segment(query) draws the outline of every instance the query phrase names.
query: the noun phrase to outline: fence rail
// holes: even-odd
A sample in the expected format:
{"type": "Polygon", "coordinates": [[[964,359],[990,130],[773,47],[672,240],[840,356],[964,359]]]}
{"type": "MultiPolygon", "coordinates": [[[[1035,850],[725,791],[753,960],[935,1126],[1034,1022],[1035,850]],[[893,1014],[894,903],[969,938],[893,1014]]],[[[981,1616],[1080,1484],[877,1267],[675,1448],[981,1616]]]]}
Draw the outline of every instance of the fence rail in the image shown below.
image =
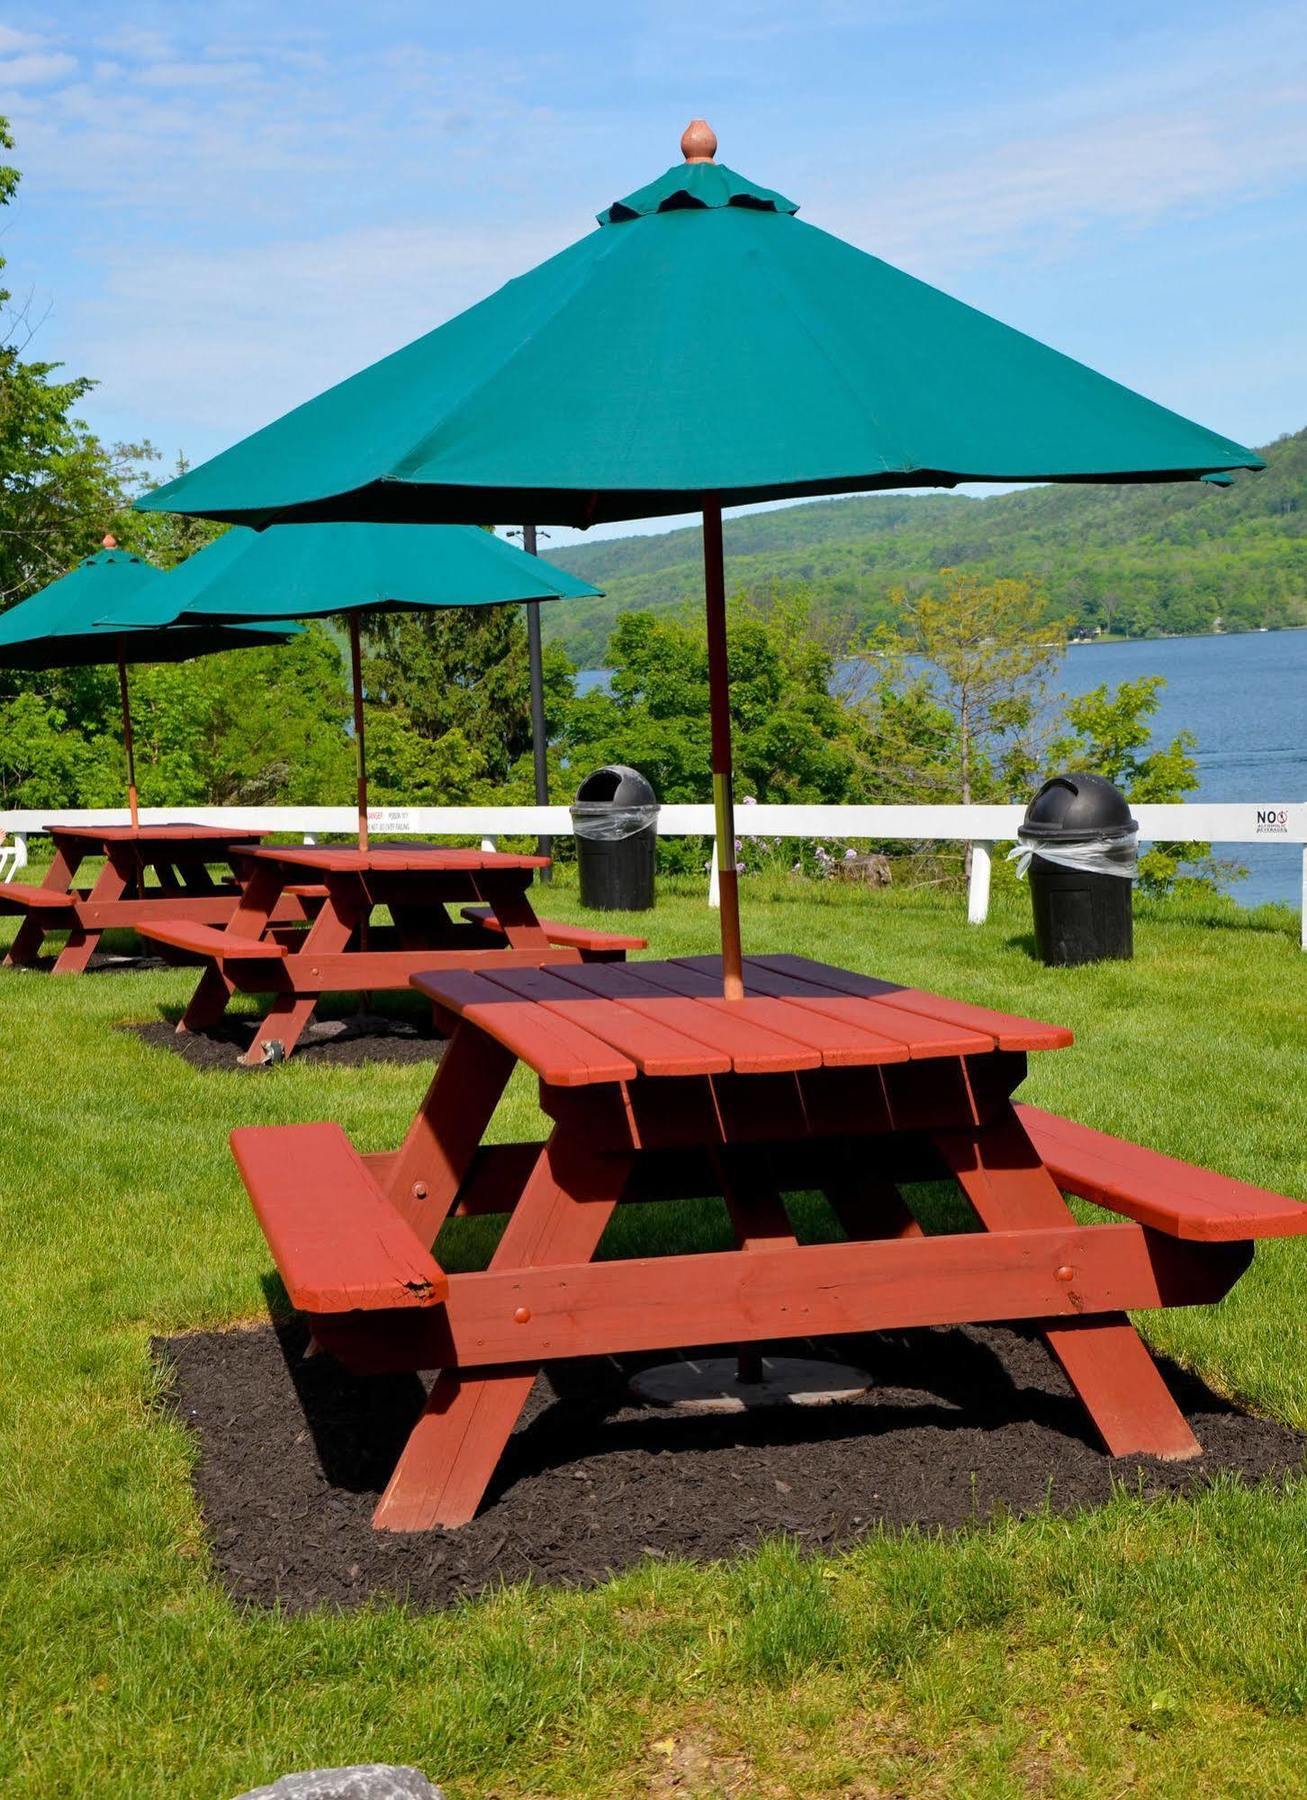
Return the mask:
{"type": "MultiPolygon", "coordinates": [[[[1022,806],[904,805],[846,805],[824,806],[746,804],[736,810],[737,833],[742,838],[868,839],[909,842],[959,842],[972,846],[967,920],[980,925],[987,917],[994,848],[1015,839],[1023,813],[1022,806]]],[[[1157,843],[1201,841],[1222,845],[1275,843],[1294,847],[1301,861],[1301,943],[1307,951],[1307,803],[1196,803],[1132,806],[1143,841],[1157,843]]],[[[375,807],[369,814],[371,829],[378,834],[445,836],[477,839],[490,848],[501,836],[571,836],[571,814],[566,806],[455,806],[447,807],[375,807]]],[[[307,839],[354,832],[357,817],[351,807],[143,808],[143,823],[186,822],[302,835],[307,839]]],[[[0,848],[0,880],[26,865],[28,840],[50,825],[102,822],[128,823],[127,811],[0,811],[0,840],[11,852],[7,860],[0,848]]],[[[659,813],[658,835],[712,838],[713,810],[709,804],[665,805],[659,813]]],[[[709,876],[709,903],[716,903],[715,856],[709,876]]]]}

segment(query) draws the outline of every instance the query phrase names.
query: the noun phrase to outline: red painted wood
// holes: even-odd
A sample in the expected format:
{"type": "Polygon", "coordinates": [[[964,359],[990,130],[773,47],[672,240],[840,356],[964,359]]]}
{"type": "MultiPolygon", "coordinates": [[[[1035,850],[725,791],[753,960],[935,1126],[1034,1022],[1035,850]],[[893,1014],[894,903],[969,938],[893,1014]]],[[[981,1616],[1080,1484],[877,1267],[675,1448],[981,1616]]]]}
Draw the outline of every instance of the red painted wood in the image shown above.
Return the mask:
{"type": "Polygon", "coordinates": [[[325,1123],[274,1128],[242,1128],[232,1132],[231,1146],[254,1209],[292,1304],[302,1311],[318,1314],[432,1306],[448,1294],[448,1280],[423,1245],[389,1202],[338,1125],[325,1123]]]}
{"type": "Polygon", "coordinates": [[[860,1024],[886,1039],[906,1046],[909,1059],[950,1057],[987,1054],[995,1049],[994,1037],[970,1029],[899,1011],[879,1000],[836,995],[833,991],[828,998],[797,998],[787,1002],[793,1007],[833,1018],[845,1023],[860,1024]]]}
{"type": "Polygon", "coordinates": [[[234,957],[244,961],[270,960],[280,962],[288,955],[285,947],[270,939],[244,938],[227,930],[181,919],[174,920],[160,919],[140,925],[139,930],[141,936],[197,954],[213,957],[221,966],[234,957]]]}
{"type": "Polygon", "coordinates": [[[1201,1241],[1233,1241],[1307,1233],[1307,1204],[1204,1169],[1023,1104],[1015,1110],[1055,1183],[1087,1200],[1179,1238],[1201,1241]]]}
{"type": "Polygon", "coordinates": [[[747,1256],[732,1252],[573,1264],[560,1268],[495,1267],[483,1273],[453,1276],[445,1320],[460,1367],[692,1347],[727,1341],[753,1341],[954,1323],[1057,1318],[1088,1347],[1100,1318],[1114,1319],[1122,1307],[1148,1307],[1220,1297],[1229,1287],[1234,1271],[1212,1248],[1151,1239],[1136,1225],[1083,1227],[1070,1224],[1047,1230],[871,1240],[784,1248],[747,1256]],[[1181,1263],[1156,1251],[1182,1251],[1181,1263]],[[1068,1267],[1075,1272],[1070,1283],[1057,1274],[1068,1267]]]}
{"type": "Polygon", "coordinates": [[[192,842],[210,847],[221,844],[253,845],[269,834],[264,830],[241,829],[180,823],[172,825],[144,825],[136,828],[126,825],[49,826],[48,833],[55,842],[64,839],[102,845],[121,844],[145,847],[155,843],[174,847],[192,842]]]}
{"type": "MultiPolygon", "coordinates": [[[[378,1529],[405,1531],[464,1524],[473,1517],[534,1383],[536,1368],[521,1372],[491,1372],[481,1377],[447,1369],[436,1377],[427,1402],[376,1509],[373,1522],[378,1529]]],[[[587,1260],[592,1254],[626,1182],[629,1160],[594,1154],[579,1140],[557,1131],[543,1150],[492,1259],[490,1271],[587,1260]]]]}
{"type": "Polygon", "coordinates": [[[375,872],[382,874],[407,871],[434,873],[509,870],[529,871],[549,866],[550,858],[463,849],[425,848],[407,849],[401,846],[375,845],[366,850],[316,847],[261,847],[249,854],[278,863],[291,870],[309,869],[329,873],[357,874],[375,872]]]}
{"type": "Polygon", "coordinates": [[[1000,1049],[1007,1051],[1047,1050],[1068,1047],[1075,1041],[1070,1029],[999,1012],[986,1007],[938,996],[917,989],[902,989],[882,996],[885,1005],[956,1025],[967,1026],[993,1036],[1000,1049]]]}
{"type": "MultiPolygon", "coordinates": [[[[1045,1326],[1045,1338],[1077,1392],[1111,1455],[1150,1454],[1169,1459],[1185,1459],[1201,1453],[1201,1447],[1175,1402],[1141,1339],[1123,1312],[1095,1322],[1092,1328],[1045,1326]]],[[[939,1131],[933,1137],[987,1231],[1048,1228],[1071,1217],[1066,1203],[1014,1112],[1010,1111],[972,1133],[939,1131]]],[[[1123,1300],[1120,1307],[1140,1304],[1123,1300]]]]}
{"type": "Polygon", "coordinates": [[[74,897],[68,893],[53,891],[41,885],[10,881],[0,884],[0,912],[22,912],[30,909],[70,912],[74,904],[74,897]]]}
{"type": "MultiPolygon", "coordinates": [[[[641,950],[647,947],[648,939],[562,922],[542,919],[537,922],[551,943],[575,948],[613,950],[641,950]]],[[[506,932],[489,906],[469,905],[461,908],[462,918],[496,935],[505,936],[506,932]]]]}
{"type": "MultiPolygon", "coordinates": [[[[510,1051],[476,1027],[461,1025],[455,1031],[400,1150],[392,1160],[382,1183],[388,1196],[422,1243],[433,1245],[475,1157],[482,1138],[511,1075],[516,1059],[510,1051]]],[[[504,1194],[504,1210],[508,1210],[517,1198],[520,1186],[504,1194]]]]}

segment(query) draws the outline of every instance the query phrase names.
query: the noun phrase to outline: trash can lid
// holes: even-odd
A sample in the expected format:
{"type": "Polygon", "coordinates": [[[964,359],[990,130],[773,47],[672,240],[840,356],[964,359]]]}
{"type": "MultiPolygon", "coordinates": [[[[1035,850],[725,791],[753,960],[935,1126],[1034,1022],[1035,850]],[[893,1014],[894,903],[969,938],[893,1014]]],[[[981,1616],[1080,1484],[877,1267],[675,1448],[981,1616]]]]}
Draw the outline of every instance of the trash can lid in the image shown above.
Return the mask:
{"type": "Polygon", "coordinates": [[[643,807],[657,804],[657,797],[650,783],[638,770],[625,765],[609,765],[587,776],[582,782],[575,798],[581,805],[604,804],[622,807],[643,807]]]}
{"type": "Polygon", "coordinates": [[[1125,796],[1110,781],[1088,772],[1069,772],[1047,780],[1029,804],[1020,831],[1021,841],[1070,842],[1097,837],[1113,838],[1129,836],[1138,829],[1125,796]]]}

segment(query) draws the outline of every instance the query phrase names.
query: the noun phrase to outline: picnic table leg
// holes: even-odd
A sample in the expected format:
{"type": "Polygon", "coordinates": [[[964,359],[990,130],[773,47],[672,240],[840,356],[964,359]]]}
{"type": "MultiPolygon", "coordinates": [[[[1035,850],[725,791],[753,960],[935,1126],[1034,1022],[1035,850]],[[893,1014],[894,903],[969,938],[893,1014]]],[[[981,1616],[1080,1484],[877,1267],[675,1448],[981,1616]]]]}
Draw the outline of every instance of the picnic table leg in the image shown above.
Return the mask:
{"type": "MultiPolygon", "coordinates": [[[[291,991],[278,993],[256,1032],[252,1046],[238,1059],[243,1066],[258,1066],[263,1061],[262,1046],[269,1042],[280,1043],[284,1057],[290,1056],[317,1008],[321,995],[317,990],[306,993],[297,992],[292,987],[291,991]]],[[[345,903],[337,893],[329,891],[328,898],[305,937],[303,947],[292,954],[282,966],[293,984],[293,964],[300,959],[311,961],[313,954],[336,955],[346,950],[357,921],[355,908],[345,903]]]]}
{"type": "MultiPolygon", "coordinates": [[[[765,1156],[756,1151],[717,1149],[711,1159],[720,1184],[737,1249],[749,1253],[793,1248],[798,1244],[781,1192],[767,1174],[765,1156]]],[[[737,1379],[742,1383],[758,1384],[762,1379],[762,1353],[753,1343],[736,1345],[737,1379]]]]}
{"type": "Polygon", "coordinates": [[[388,1196],[423,1244],[431,1248],[455,1200],[516,1062],[515,1056],[487,1034],[460,1024],[456,1027],[407,1136],[384,1178],[388,1196]]]}
{"type": "Polygon", "coordinates": [[[882,1238],[916,1237],[923,1235],[922,1227],[905,1202],[896,1183],[872,1174],[851,1173],[830,1176],[822,1185],[822,1192],[846,1236],[853,1241],[867,1241],[882,1238]]]}
{"type": "MultiPolygon", "coordinates": [[[[64,948],[55,961],[52,973],[57,974],[81,974],[100,943],[102,929],[84,927],[79,923],[70,932],[64,948]]],[[[108,860],[91,888],[89,899],[97,903],[117,901],[123,897],[129,885],[129,874],[113,860],[108,860]]]]}
{"type": "MultiPolygon", "coordinates": [[[[2,966],[9,967],[23,966],[35,961],[39,955],[48,929],[39,914],[32,912],[22,919],[2,966]]],[[[84,853],[80,850],[70,853],[56,843],[55,855],[40,887],[63,895],[70,890],[78,866],[84,853]]]]}
{"type": "MultiPolygon", "coordinates": [[[[372,1524],[378,1529],[408,1531],[460,1526],[474,1517],[538,1374],[536,1366],[462,1373],[454,1367],[438,1373],[424,1408],[375,1511],[372,1524]]],[[[542,1150],[489,1265],[501,1270],[589,1261],[628,1179],[632,1156],[592,1151],[570,1126],[557,1126],[542,1150]]]]}
{"type": "MultiPolygon", "coordinates": [[[[234,938],[242,937],[259,939],[267,928],[281,895],[281,878],[274,868],[255,864],[244,886],[226,930],[234,938]]],[[[202,971],[196,990],[176,1027],[179,1034],[209,1030],[221,1020],[235,987],[215,963],[202,971]]],[[[208,872],[201,867],[207,881],[208,872]]]]}
{"type": "Polygon", "coordinates": [[[221,1019],[234,989],[233,985],[214,963],[203,969],[198,985],[176,1027],[177,1034],[207,1031],[221,1019]]]}
{"type": "MultiPolygon", "coordinates": [[[[1112,1456],[1147,1455],[1180,1461],[1201,1454],[1201,1446],[1170,1393],[1148,1349],[1124,1312],[1042,1325],[1041,1330],[1112,1456]]],[[[1054,1179],[1044,1167],[1019,1120],[1010,1108],[991,1123],[973,1132],[946,1130],[933,1133],[934,1140],[986,1230],[1016,1230],[1063,1224],[1074,1218],[1054,1179]]]]}

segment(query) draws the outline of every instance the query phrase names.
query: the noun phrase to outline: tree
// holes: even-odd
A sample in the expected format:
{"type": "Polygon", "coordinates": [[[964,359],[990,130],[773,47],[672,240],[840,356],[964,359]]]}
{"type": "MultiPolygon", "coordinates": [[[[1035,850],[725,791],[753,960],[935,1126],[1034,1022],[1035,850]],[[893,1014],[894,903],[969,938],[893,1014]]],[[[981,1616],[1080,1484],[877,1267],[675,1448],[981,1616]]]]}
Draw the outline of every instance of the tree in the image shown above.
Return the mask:
{"type": "MultiPolygon", "coordinates": [[[[369,706],[370,751],[376,775],[378,798],[414,798],[414,782],[430,803],[472,801],[519,785],[532,745],[527,635],[521,607],[498,605],[379,615],[367,629],[363,675],[369,706]]],[[[560,647],[548,646],[543,663],[546,722],[551,739],[559,731],[572,696],[574,668],[560,647]]]]}
{"type": "MultiPolygon", "coordinates": [[[[1064,732],[1049,745],[1049,766],[1098,773],[1117,785],[1132,801],[1161,804],[1178,801],[1198,786],[1195,736],[1184,730],[1168,744],[1152,749],[1152,721],[1159,707],[1164,677],[1153,676],[1120,683],[1114,690],[1105,684],[1068,702],[1063,713],[1064,732]]],[[[1211,861],[1209,844],[1195,842],[1152,847],[1140,860],[1141,883],[1153,892],[1167,889],[1179,878],[1182,864],[1195,871],[1185,879],[1210,883],[1219,868],[1211,861]]],[[[1228,876],[1235,866],[1221,864],[1219,872],[1228,876]]]]}
{"type": "Polygon", "coordinates": [[[1038,724],[1045,684],[1066,649],[1067,620],[1049,620],[1046,596],[1030,582],[1003,578],[989,581],[946,567],[939,572],[943,590],[898,595],[903,621],[900,634],[882,633],[879,641],[887,653],[910,656],[925,667],[938,703],[950,713],[956,726],[957,792],[963,804],[995,795],[1019,782],[1024,786],[1035,763],[1032,735],[1038,724]]]}

